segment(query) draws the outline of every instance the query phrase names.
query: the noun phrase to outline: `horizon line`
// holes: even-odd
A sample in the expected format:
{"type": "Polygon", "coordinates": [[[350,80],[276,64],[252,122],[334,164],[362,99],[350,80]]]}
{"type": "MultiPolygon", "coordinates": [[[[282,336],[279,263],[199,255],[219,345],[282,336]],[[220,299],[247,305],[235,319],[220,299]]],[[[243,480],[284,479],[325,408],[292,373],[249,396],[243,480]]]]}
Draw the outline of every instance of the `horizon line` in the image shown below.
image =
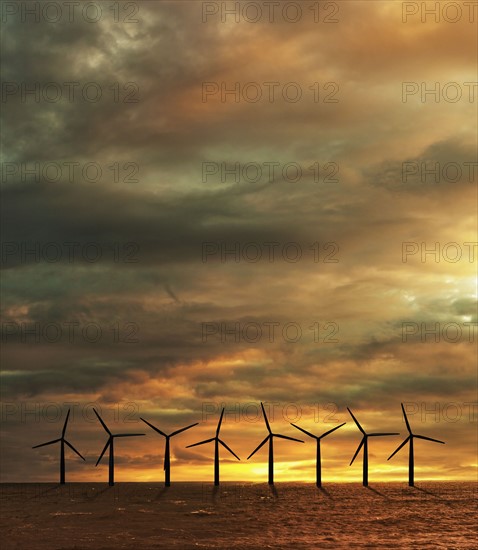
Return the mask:
{"type": "MultiPolygon", "coordinates": [[[[478,479],[444,479],[424,478],[419,481],[422,482],[451,483],[461,482],[478,484],[478,479]]],[[[0,481],[0,485],[15,484],[31,485],[36,484],[62,485],[60,483],[52,481],[0,481]]],[[[122,483],[153,484],[159,484],[164,485],[164,481],[159,480],[155,481],[115,481],[115,485],[122,483]]],[[[225,480],[220,483],[245,483],[259,485],[263,484],[267,485],[267,481],[258,482],[247,480],[225,480]]],[[[277,484],[292,483],[308,484],[315,485],[315,481],[297,480],[283,480],[277,482],[277,484]]],[[[69,481],[63,485],[74,484],[99,484],[104,485],[105,481],[69,481]]],[[[175,481],[174,485],[185,483],[205,483],[214,485],[214,482],[210,480],[205,481],[197,480],[184,480],[180,481],[175,481]]],[[[361,480],[355,481],[328,481],[327,484],[362,484],[361,480]]],[[[391,483],[400,483],[407,484],[407,481],[399,480],[379,480],[372,483],[390,484],[391,483]]]]}

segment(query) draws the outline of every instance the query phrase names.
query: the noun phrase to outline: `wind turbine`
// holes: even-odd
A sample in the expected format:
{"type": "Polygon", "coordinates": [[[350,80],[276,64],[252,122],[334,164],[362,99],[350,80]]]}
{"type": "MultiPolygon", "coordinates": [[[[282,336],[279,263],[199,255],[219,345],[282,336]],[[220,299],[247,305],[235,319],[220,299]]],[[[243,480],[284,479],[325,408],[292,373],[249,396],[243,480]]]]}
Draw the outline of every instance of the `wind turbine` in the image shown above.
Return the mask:
{"type": "Polygon", "coordinates": [[[228,447],[226,443],[219,438],[219,434],[224,413],[225,409],[223,407],[220,417],[216,431],[215,437],[187,446],[186,448],[190,448],[204,444],[214,441],[215,443],[215,448],[214,471],[214,485],[217,486],[219,485],[219,443],[225,448],[235,457],[239,460],[241,459],[228,447]]]}
{"type": "Polygon", "coordinates": [[[57,439],[41,444],[37,445],[31,448],[37,448],[50,445],[59,442],[61,443],[60,448],[60,484],[65,484],[65,444],[69,447],[81,458],[85,461],[85,458],[65,439],[65,435],[70,413],[70,409],[69,409],[65,420],[62,432],[61,437],[57,439]]]}
{"type": "Polygon", "coordinates": [[[341,427],[347,423],[343,423],[335,427],[319,436],[317,436],[296,425],[292,423],[290,424],[310,437],[316,439],[317,444],[316,453],[316,483],[317,487],[322,487],[321,476],[321,440],[325,437],[341,427]]]}
{"type": "Polygon", "coordinates": [[[274,475],[273,452],[273,438],[276,437],[283,439],[299,442],[303,443],[304,441],[295,438],[274,433],[271,430],[269,422],[262,402],[261,401],[261,406],[263,413],[266,426],[269,434],[259,445],[248,457],[247,460],[248,460],[267,442],[269,442],[269,455],[268,478],[268,484],[273,485],[274,483],[274,475]]]}
{"type": "Polygon", "coordinates": [[[165,447],[164,463],[165,479],[165,486],[170,486],[170,438],[195,426],[199,423],[195,423],[188,426],[175,431],[168,435],[144,419],[140,417],[141,420],[149,426],[155,431],[166,438],[165,447]]]}
{"type": "Polygon", "coordinates": [[[414,438],[421,439],[438,443],[445,444],[445,442],[435,439],[420,435],[414,434],[412,432],[403,404],[401,404],[402,410],[409,435],[400,445],[390,456],[387,460],[389,460],[409,442],[409,486],[414,487],[414,438]]]}
{"type": "Polygon", "coordinates": [[[102,452],[97,461],[95,466],[99,466],[98,465],[106,451],[109,447],[109,485],[112,486],[114,485],[114,438],[117,437],[144,436],[146,434],[140,433],[114,434],[110,431],[95,409],[93,409],[96,415],[106,432],[108,433],[109,437],[105,446],[102,452]]]}
{"type": "Polygon", "coordinates": [[[347,409],[349,412],[358,428],[363,435],[362,439],[350,463],[351,466],[363,446],[364,449],[363,454],[363,486],[368,486],[368,437],[385,436],[399,435],[399,433],[373,433],[367,434],[363,429],[353,414],[351,410],[347,406],[347,409]]]}

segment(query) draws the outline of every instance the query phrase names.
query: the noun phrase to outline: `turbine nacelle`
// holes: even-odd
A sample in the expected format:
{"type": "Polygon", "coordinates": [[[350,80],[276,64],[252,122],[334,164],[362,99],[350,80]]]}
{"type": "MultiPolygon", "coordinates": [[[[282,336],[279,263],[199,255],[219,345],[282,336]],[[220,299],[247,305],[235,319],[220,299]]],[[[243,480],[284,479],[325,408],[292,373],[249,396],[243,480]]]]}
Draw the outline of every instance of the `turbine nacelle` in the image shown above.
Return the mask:
{"type": "Polygon", "coordinates": [[[311,433],[299,426],[295,424],[291,423],[290,424],[310,437],[315,439],[318,441],[335,431],[341,427],[346,424],[345,422],[323,433],[319,436],[316,435],[311,433]]]}

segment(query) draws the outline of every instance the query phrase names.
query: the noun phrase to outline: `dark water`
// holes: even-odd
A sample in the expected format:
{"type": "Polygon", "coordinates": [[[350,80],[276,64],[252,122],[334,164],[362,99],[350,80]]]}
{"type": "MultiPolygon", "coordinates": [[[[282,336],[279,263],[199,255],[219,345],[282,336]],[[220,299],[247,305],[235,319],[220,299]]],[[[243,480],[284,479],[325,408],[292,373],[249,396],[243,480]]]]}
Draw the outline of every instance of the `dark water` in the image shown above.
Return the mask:
{"type": "Polygon", "coordinates": [[[1,489],[1,549],[115,549],[120,548],[169,549],[306,549],[323,548],[478,549],[478,485],[471,483],[429,483],[411,488],[404,484],[391,483],[373,484],[369,489],[357,484],[329,484],[321,491],[311,484],[281,483],[273,490],[265,484],[224,483],[217,490],[211,484],[193,483],[178,483],[167,489],[158,484],[144,483],[119,483],[113,489],[101,484],[75,483],[61,487],[53,484],[2,484],[1,489]]]}

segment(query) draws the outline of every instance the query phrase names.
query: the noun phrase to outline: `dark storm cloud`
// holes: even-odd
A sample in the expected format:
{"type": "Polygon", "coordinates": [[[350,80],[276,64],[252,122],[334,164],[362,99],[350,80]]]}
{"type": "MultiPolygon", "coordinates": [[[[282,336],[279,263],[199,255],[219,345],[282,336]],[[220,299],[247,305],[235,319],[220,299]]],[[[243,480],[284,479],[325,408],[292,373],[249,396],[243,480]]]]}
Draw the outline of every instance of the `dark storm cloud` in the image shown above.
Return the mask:
{"type": "Polygon", "coordinates": [[[461,142],[457,137],[449,140],[432,144],[424,151],[420,155],[394,162],[387,161],[377,167],[371,167],[364,173],[364,179],[374,186],[382,186],[393,191],[424,193],[428,195],[436,189],[441,195],[459,193],[466,187],[473,188],[478,180],[478,159],[476,151],[476,144],[461,142]]]}
{"type": "MultiPolygon", "coordinates": [[[[229,190],[199,193],[167,199],[150,194],[145,202],[145,194],[100,188],[93,186],[86,188],[49,184],[11,187],[4,191],[5,201],[4,213],[4,242],[39,242],[45,247],[47,243],[80,242],[83,246],[90,241],[106,245],[113,242],[138,244],[140,250],[131,255],[132,262],[137,258],[139,264],[164,263],[194,259],[201,263],[203,243],[214,241],[269,241],[301,239],[302,230],[298,228],[292,233],[290,229],[282,228],[279,219],[262,219],[253,215],[258,209],[246,204],[256,190],[229,190]]],[[[22,256],[6,250],[6,257],[21,262],[22,256]]],[[[24,254],[27,261],[35,261],[35,254],[24,254]]],[[[64,254],[65,261],[70,261],[66,248],[64,254]]]]}

